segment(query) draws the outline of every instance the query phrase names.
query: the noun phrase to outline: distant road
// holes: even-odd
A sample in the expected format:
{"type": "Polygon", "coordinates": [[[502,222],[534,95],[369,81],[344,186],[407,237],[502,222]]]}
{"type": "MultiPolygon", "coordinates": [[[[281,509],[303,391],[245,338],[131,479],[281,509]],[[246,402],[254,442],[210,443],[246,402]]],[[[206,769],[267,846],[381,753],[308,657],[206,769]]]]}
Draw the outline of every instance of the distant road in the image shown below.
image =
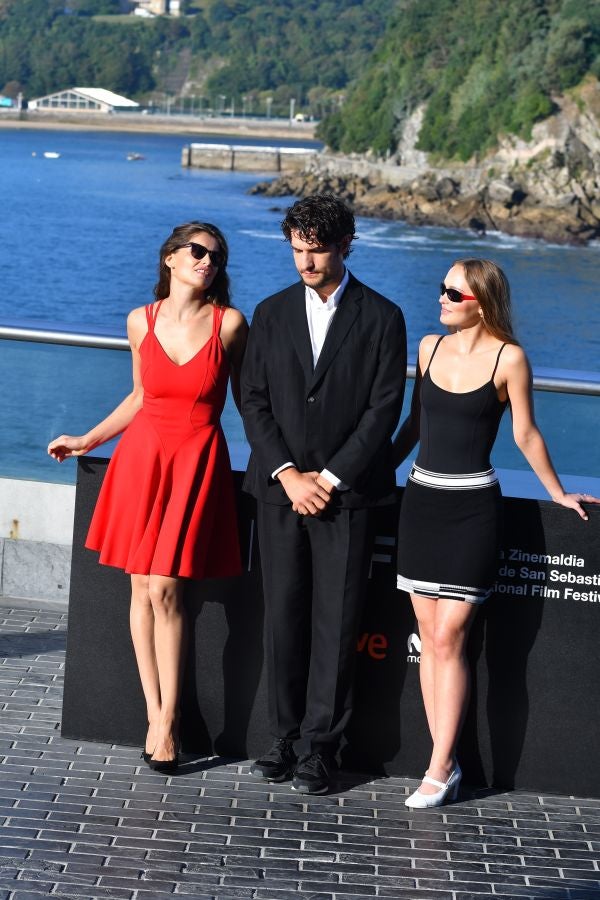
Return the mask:
{"type": "Polygon", "coordinates": [[[57,127],[84,130],[104,130],[195,135],[218,134],[226,136],[313,140],[317,122],[298,122],[285,119],[220,116],[206,117],[176,114],[97,114],[93,115],[70,113],[63,111],[49,112],[8,110],[0,112],[0,127],[52,129],[57,127]]]}

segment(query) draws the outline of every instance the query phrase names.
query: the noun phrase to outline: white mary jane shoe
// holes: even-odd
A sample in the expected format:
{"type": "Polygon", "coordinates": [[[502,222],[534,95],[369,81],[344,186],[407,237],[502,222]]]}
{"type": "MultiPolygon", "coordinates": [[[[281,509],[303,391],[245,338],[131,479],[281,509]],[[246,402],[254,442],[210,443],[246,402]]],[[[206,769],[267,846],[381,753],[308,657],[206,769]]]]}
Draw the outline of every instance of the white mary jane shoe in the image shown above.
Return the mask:
{"type": "Polygon", "coordinates": [[[462,776],[462,771],[457,763],[446,782],[441,782],[426,775],[423,777],[423,782],[430,784],[439,788],[437,792],[430,794],[423,794],[418,789],[406,799],[405,806],[412,808],[424,808],[437,807],[442,805],[448,801],[456,800],[460,783],[462,776]]]}

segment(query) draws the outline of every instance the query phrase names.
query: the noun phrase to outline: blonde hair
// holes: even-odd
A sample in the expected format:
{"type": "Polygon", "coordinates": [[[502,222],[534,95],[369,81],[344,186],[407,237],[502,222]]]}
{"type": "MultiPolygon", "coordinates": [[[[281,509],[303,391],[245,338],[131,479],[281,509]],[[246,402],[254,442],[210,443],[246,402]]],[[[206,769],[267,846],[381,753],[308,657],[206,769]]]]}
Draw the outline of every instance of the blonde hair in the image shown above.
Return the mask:
{"type": "Polygon", "coordinates": [[[495,263],[486,259],[467,258],[457,260],[452,264],[463,268],[466,281],[481,307],[484,327],[495,337],[505,343],[519,344],[513,332],[510,287],[508,280],[502,269],[495,263]]]}

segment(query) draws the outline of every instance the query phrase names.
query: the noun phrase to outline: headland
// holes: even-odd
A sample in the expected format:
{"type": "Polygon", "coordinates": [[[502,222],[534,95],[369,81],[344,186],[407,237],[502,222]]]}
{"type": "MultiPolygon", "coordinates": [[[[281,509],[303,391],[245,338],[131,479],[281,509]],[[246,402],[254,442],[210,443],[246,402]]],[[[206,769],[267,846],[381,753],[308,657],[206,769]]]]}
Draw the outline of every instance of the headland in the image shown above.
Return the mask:
{"type": "Polygon", "coordinates": [[[555,98],[556,112],[534,125],[529,139],[501,134],[497,146],[484,155],[474,157],[466,162],[442,160],[417,148],[425,107],[420,107],[405,121],[395,154],[384,160],[369,154],[317,154],[301,174],[285,175],[273,182],[257,185],[255,190],[271,196],[302,195],[327,190],[345,198],[359,215],[402,220],[414,225],[426,225],[469,229],[479,234],[495,231],[562,244],[586,244],[600,239],[600,81],[590,78],[576,90],[555,98]]]}

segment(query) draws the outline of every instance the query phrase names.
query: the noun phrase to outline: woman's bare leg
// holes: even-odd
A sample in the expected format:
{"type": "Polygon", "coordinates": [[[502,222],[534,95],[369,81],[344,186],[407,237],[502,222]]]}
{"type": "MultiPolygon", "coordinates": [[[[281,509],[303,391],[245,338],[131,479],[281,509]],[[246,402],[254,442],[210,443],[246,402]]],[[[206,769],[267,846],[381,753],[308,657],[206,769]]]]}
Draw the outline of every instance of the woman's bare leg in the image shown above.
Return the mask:
{"type": "MultiPolygon", "coordinates": [[[[430,777],[442,782],[446,781],[454,768],[456,747],[468,703],[470,692],[470,672],[466,654],[467,639],[476,611],[476,605],[450,599],[439,599],[435,601],[436,607],[433,640],[433,688],[434,744],[430,763],[427,770],[430,777]]],[[[422,794],[436,793],[437,788],[424,783],[419,789],[422,794]]]]}
{"type": "Polygon", "coordinates": [[[177,752],[179,707],[186,647],[187,643],[186,622],[183,600],[183,580],[176,578],[154,575],[149,575],[149,595],[154,615],[154,644],[160,689],[161,704],[156,743],[153,754],[154,761],[174,759],[177,752]]]}
{"type": "Polygon", "coordinates": [[[149,594],[149,576],[134,574],[131,577],[132,591],[130,611],[130,628],[139,674],[146,703],[149,726],[145,744],[145,752],[152,754],[156,743],[161,707],[160,689],[154,642],[154,614],[149,594]]]}
{"type": "Polygon", "coordinates": [[[418,625],[421,642],[421,648],[419,672],[422,695],[428,724],[432,739],[435,740],[434,684],[434,640],[437,600],[436,600],[411,593],[411,599],[418,625]]]}

